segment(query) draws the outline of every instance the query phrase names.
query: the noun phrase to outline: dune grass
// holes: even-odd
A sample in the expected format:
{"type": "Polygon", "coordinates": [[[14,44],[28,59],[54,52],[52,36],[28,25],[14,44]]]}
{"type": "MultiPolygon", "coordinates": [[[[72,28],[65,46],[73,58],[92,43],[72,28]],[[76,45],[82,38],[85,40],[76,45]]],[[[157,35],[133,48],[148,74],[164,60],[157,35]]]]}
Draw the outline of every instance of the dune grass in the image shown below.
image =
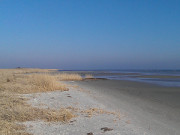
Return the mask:
{"type": "Polygon", "coordinates": [[[64,73],[56,75],[57,78],[62,81],[79,81],[83,80],[82,76],[78,74],[73,74],[64,73]]]}
{"type": "MultiPolygon", "coordinates": [[[[33,70],[33,69],[28,70],[20,69],[11,69],[9,70],[5,69],[1,69],[0,72],[0,134],[5,135],[27,135],[29,134],[24,131],[25,127],[19,123],[22,122],[36,120],[43,120],[48,122],[53,121],[60,121],[65,122],[75,116],[72,113],[70,109],[63,108],[59,110],[43,109],[36,108],[31,106],[32,105],[27,104],[27,99],[23,98],[20,97],[20,94],[28,93],[41,92],[57,90],[64,91],[64,90],[68,90],[64,84],[58,82],[56,77],[49,74],[40,74],[38,71],[38,75],[33,72],[38,70],[33,70]],[[26,74],[28,71],[28,73],[32,73],[34,74],[26,74]]],[[[43,71],[39,71],[44,73],[44,69],[43,71]]]]}
{"type": "Polygon", "coordinates": [[[65,90],[69,90],[66,87],[66,85],[59,82],[58,82],[56,77],[48,74],[31,74],[33,75],[29,75],[30,80],[30,84],[33,86],[36,86],[36,90],[39,91],[47,91],[60,90],[64,91],[65,90]]]}

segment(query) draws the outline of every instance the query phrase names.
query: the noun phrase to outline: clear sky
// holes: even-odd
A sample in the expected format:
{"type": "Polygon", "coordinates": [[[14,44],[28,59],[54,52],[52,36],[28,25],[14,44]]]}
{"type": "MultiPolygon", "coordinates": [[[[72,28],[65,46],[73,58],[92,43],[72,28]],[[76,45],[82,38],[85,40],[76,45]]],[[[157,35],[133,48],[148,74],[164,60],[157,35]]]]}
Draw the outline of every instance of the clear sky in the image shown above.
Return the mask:
{"type": "Polygon", "coordinates": [[[0,68],[31,67],[69,69],[180,69],[180,0],[0,0],[0,68]]]}

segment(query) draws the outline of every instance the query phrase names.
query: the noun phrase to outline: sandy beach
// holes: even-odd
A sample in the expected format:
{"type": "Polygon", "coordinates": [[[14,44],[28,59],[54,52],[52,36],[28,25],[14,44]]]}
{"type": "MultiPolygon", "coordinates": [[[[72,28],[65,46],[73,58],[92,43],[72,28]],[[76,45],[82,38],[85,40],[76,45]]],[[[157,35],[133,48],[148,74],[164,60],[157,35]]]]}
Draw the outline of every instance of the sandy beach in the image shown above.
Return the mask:
{"type": "Polygon", "coordinates": [[[34,95],[29,94],[24,96],[30,98],[29,103],[35,107],[38,107],[56,109],[63,107],[68,108],[68,107],[79,108],[76,112],[77,117],[73,118],[70,123],[47,123],[40,121],[32,121],[24,123],[28,128],[27,132],[37,135],[41,134],[54,135],[60,134],[69,135],[73,134],[76,135],[84,135],[89,133],[93,133],[93,135],[103,134],[116,135],[170,135],[176,135],[180,134],[180,128],[179,130],[180,122],[180,104],[179,92],[179,88],[171,88],[155,85],[143,83],[127,81],[111,80],[87,80],[83,81],[75,81],[65,82],[69,87],[69,91],[61,92],[57,91],[45,93],[38,93],[34,95]],[[87,118],[87,114],[81,113],[85,110],[93,109],[91,108],[102,109],[101,114],[97,111],[91,112],[91,116],[87,118]],[[111,131],[103,132],[101,129],[104,127],[107,127],[113,130],[111,131]]]}
{"type": "Polygon", "coordinates": [[[110,108],[103,103],[98,100],[100,97],[95,94],[95,93],[81,87],[78,87],[76,82],[72,81],[73,82],[64,82],[69,85],[69,91],[62,92],[58,91],[48,92],[44,93],[30,94],[26,94],[23,96],[29,99],[28,103],[35,107],[55,109],[72,107],[75,108],[74,113],[78,116],[70,120],[71,121],[67,123],[58,122],[52,123],[48,123],[41,121],[30,121],[23,123],[27,128],[27,132],[36,135],[73,135],[101,135],[99,134],[106,135],[140,135],[149,134],[139,127],[135,125],[131,124],[131,121],[127,115],[123,113],[118,109],[114,109],[110,108]]]}

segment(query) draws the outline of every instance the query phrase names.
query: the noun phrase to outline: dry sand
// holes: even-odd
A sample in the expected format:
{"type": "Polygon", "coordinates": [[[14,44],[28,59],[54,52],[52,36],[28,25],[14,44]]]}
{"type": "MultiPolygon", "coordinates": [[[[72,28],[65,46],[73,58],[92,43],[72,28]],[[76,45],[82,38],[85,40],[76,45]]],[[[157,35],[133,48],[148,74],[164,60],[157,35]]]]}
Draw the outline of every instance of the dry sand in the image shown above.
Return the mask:
{"type": "Polygon", "coordinates": [[[143,129],[135,124],[131,124],[131,119],[124,113],[120,111],[122,110],[113,109],[106,104],[106,102],[102,102],[97,99],[102,99],[104,95],[98,95],[97,93],[89,91],[80,87],[75,87],[76,82],[69,82],[70,86],[69,87],[70,91],[65,91],[63,92],[57,91],[42,93],[33,94],[29,94],[23,95],[29,99],[28,103],[36,107],[43,108],[48,108],[57,109],[65,107],[76,108],[75,114],[78,115],[67,123],[63,123],[59,122],[55,123],[47,123],[43,121],[31,121],[23,123],[27,126],[27,131],[35,135],[87,135],[88,133],[92,133],[95,135],[149,135],[143,129]],[[85,112],[91,108],[95,108],[95,111],[90,113],[85,112]]]}

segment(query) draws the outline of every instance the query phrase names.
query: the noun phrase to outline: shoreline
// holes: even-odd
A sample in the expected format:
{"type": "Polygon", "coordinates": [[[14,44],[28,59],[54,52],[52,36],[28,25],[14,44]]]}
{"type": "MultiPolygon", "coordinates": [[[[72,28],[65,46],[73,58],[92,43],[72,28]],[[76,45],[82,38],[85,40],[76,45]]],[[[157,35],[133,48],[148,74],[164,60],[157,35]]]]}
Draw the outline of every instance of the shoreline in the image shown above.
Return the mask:
{"type": "Polygon", "coordinates": [[[82,75],[80,76],[85,76],[86,74],[90,74],[96,78],[101,79],[118,80],[133,81],[138,82],[142,82],[152,84],[156,84],[161,86],[172,87],[179,87],[180,89],[180,75],[178,71],[176,75],[175,73],[171,71],[173,73],[168,73],[148,72],[150,73],[142,72],[126,72],[120,71],[114,72],[113,70],[111,71],[105,71],[101,70],[99,71],[58,71],[61,73],[74,73],[82,75]]]}

